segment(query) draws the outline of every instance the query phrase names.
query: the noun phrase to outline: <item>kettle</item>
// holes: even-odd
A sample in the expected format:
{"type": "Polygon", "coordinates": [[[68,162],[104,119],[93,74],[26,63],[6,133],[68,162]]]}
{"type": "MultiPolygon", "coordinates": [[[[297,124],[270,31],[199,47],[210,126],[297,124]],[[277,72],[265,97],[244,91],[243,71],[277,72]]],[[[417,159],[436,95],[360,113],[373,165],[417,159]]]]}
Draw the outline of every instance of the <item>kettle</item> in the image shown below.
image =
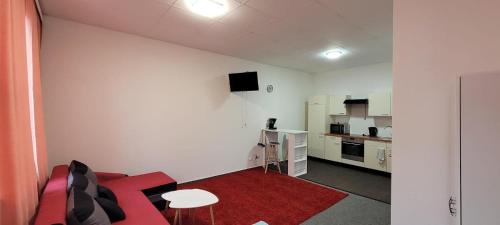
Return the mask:
{"type": "Polygon", "coordinates": [[[378,133],[378,131],[377,127],[370,127],[368,128],[369,132],[369,136],[373,137],[377,137],[378,133]]]}

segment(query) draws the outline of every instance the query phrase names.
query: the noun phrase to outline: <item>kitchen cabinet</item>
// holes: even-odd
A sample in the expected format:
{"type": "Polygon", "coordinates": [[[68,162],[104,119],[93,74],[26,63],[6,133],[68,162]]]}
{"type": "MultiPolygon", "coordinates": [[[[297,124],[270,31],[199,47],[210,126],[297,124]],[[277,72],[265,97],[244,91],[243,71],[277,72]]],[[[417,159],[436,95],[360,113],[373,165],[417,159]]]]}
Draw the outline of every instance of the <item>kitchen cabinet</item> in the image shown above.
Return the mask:
{"type": "Polygon", "coordinates": [[[392,171],[392,145],[393,144],[389,143],[388,142],[386,150],[387,166],[387,172],[391,173],[392,171]]]}
{"type": "Polygon", "coordinates": [[[313,133],[309,132],[308,137],[308,155],[311,156],[318,158],[324,159],[325,157],[325,145],[324,147],[325,142],[325,138],[324,134],[313,133]]]}
{"type": "Polygon", "coordinates": [[[391,111],[392,103],[391,105],[392,98],[391,93],[373,93],[369,95],[368,112],[368,116],[391,116],[392,110],[391,111]]]}
{"type": "Polygon", "coordinates": [[[329,99],[329,110],[328,114],[331,115],[346,115],[348,114],[346,106],[344,103],[345,99],[346,101],[347,96],[330,96],[329,99]]]}
{"type": "Polygon", "coordinates": [[[327,96],[323,95],[319,95],[321,96],[316,96],[310,97],[308,101],[308,105],[326,105],[327,103],[327,96]]]}
{"type": "Polygon", "coordinates": [[[324,159],[325,155],[325,143],[324,141],[325,137],[324,135],[327,131],[327,111],[326,113],[327,105],[327,96],[314,96],[309,99],[308,104],[308,155],[315,157],[324,159]]]}
{"type": "Polygon", "coordinates": [[[387,143],[383,142],[371,141],[365,140],[364,145],[364,149],[365,157],[364,155],[365,167],[367,168],[382,171],[387,171],[387,162],[388,164],[387,155],[387,143]]]}
{"type": "Polygon", "coordinates": [[[342,140],[340,137],[330,136],[326,136],[325,141],[325,159],[338,162],[341,162],[341,152],[342,140]]]}

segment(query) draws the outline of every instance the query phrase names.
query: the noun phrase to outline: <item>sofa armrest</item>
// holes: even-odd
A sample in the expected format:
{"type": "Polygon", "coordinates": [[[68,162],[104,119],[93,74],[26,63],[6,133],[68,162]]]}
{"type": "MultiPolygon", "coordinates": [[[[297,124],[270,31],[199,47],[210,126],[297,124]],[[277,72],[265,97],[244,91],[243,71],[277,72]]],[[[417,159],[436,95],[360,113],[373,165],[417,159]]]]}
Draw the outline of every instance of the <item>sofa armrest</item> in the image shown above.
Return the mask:
{"type": "Polygon", "coordinates": [[[98,183],[106,182],[109,181],[126,177],[129,175],[119,173],[115,173],[101,172],[95,172],[95,173],[97,177],[98,183]]]}

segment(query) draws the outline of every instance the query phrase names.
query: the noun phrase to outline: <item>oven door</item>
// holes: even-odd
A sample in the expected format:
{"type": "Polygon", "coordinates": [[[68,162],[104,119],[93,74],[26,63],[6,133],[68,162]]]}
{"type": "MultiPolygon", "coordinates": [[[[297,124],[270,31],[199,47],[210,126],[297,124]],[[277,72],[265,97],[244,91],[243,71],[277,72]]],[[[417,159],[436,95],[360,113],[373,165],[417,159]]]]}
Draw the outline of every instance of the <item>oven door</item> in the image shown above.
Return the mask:
{"type": "Polygon", "coordinates": [[[342,143],[342,158],[345,159],[352,160],[360,162],[364,162],[364,144],[352,142],[344,141],[342,143]]]}

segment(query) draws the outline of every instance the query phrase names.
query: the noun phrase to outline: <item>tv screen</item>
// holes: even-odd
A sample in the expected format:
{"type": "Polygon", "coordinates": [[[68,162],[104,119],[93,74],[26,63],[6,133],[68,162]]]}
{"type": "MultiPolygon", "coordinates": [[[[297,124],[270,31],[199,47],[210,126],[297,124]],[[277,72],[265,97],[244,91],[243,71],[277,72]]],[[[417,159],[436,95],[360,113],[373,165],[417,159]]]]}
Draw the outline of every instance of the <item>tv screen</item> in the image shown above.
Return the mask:
{"type": "Polygon", "coordinates": [[[257,72],[245,72],[243,73],[235,73],[229,74],[229,76],[230,88],[231,92],[252,91],[259,91],[257,72]]]}

